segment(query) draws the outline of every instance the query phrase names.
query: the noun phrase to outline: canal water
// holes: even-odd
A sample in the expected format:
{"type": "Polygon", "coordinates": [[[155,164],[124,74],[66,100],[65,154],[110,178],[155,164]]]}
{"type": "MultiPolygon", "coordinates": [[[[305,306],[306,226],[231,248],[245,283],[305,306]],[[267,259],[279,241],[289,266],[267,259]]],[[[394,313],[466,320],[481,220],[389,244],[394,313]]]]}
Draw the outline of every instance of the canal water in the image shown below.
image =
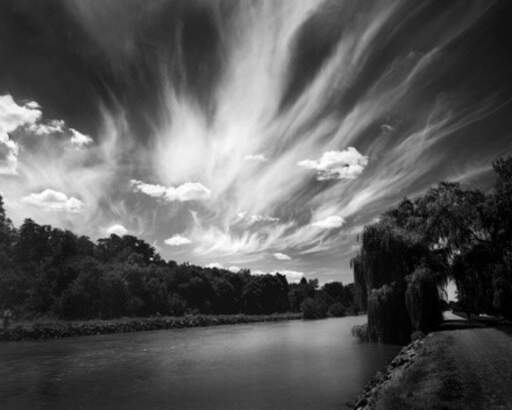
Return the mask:
{"type": "Polygon", "coordinates": [[[350,334],[351,327],[367,320],[363,316],[311,321],[293,321],[232,325],[81,337],[47,341],[7,342],[0,343],[0,409],[223,409],[316,409],[344,409],[345,403],[354,399],[368,379],[387,364],[398,351],[400,347],[358,343],[350,334]]]}

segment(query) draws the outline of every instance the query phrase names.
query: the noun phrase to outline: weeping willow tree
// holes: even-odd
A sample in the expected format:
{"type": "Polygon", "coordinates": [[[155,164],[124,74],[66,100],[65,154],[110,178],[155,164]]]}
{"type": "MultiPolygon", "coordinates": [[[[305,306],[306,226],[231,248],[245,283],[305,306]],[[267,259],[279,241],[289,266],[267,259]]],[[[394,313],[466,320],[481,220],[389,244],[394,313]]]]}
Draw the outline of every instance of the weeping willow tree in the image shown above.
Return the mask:
{"type": "Polygon", "coordinates": [[[353,270],[354,274],[354,301],[359,311],[367,311],[368,303],[368,289],[366,284],[364,272],[362,266],[362,259],[360,253],[351,260],[351,266],[353,270]]]}
{"type": "Polygon", "coordinates": [[[405,300],[410,321],[413,329],[427,332],[436,328],[442,320],[442,316],[439,289],[436,279],[437,275],[428,268],[424,266],[420,266],[410,275],[406,277],[407,283],[407,288],[405,294],[405,300]]]}
{"type": "Polygon", "coordinates": [[[408,341],[412,331],[428,331],[436,327],[442,319],[439,288],[445,284],[449,275],[449,267],[469,236],[475,236],[479,230],[471,229],[472,225],[464,222],[471,217],[477,221],[467,204],[477,196],[462,190],[457,184],[441,183],[413,202],[407,199],[403,200],[397,207],[384,214],[379,222],[365,227],[362,237],[362,244],[360,253],[353,261],[355,283],[361,289],[365,289],[367,295],[368,331],[370,340],[388,343],[404,343],[408,341]]]}
{"type": "MultiPolygon", "coordinates": [[[[366,293],[368,317],[368,336],[370,340],[386,343],[406,343],[409,339],[412,327],[406,304],[405,295],[407,288],[407,282],[406,277],[413,272],[414,268],[426,260],[429,252],[428,248],[422,243],[420,236],[399,227],[389,218],[383,218],[383,220],[375,224],[365,227],[362,237],[362,245],[360,254],[352,261],[356,285],[361,291],[366,293]]],[[[363,304],[366,297],[361,297],[363,304]]]]}
{"type": "Polygon", "coordinates": [[[368,335],[370,340],[385,342],[406,342],[408,332],[416,330],[427,331],[433,329],[441,321],[440,290],[449,278],[454,279],[457,285],[460,303],[468,312],[475,313],[483,312],[497,314],[512,318],[512,157],[496,161],[493,165],[496,173],[496,185],[493,192],[487,195],[477,190],[464,190],[459,184],[443,182],[430,189],[422,196],[412,201],[406,198],[395,208],[382,215],[380,222],[368,226],[363,230],[361,251],[352,261],[356,288],[361,292],[359,299],[362,308],[367,307],[368,315],[368,335]]]}

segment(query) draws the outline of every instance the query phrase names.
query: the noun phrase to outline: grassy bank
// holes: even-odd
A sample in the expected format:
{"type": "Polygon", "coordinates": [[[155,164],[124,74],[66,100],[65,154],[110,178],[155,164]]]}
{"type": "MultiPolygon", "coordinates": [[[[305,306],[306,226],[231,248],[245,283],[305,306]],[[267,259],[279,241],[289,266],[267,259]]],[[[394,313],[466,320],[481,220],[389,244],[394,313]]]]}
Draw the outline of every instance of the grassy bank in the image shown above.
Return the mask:
{"type": "Polygon", "coordinates": [[[302,313],[281,313],[266,315],[246,315],[242,314],[232,315],[188,315],[181,317],[173,317],[167,316],[143,318],[124,318],[108,320],[71,321],[55,320],[39,320],[14,323],[6,330],[0,330],[0,341],[10,341],[52,339],[65,337],[95,335],[100,334],[122,333],[142,331],[218,325],[237,324],[259,322],[266,322],[301,319],[302,313]]]}
{"type": "Polygon", "coordinates": [[[460,407],[461,389],[457,380],[453,362],[447,353],[446,347],[448,342],[447,338],[429,337],[416,346],[414,357],[408,362],[404,362],[391,373],[387,381],[383,383],[376,392],[371,403],[366,409],[393,410],[446,409],[454,409],[469,408],[465,406],[460,407]]]}
{"type": "Polygon", "coordinates": [[[456,329],[451,326],[446,330],[435,332],[423,339],[406,346],[387,368],[385,372],[377,375],[368,385],[353,408],[360,410],[432,410],[437,409],[456,410],[460,409],[473,410],[485,409],[489,410],[511,408],[512,400],[512,327],[505,325],[493,327],[480,326],[467,326],[456,329]]]}

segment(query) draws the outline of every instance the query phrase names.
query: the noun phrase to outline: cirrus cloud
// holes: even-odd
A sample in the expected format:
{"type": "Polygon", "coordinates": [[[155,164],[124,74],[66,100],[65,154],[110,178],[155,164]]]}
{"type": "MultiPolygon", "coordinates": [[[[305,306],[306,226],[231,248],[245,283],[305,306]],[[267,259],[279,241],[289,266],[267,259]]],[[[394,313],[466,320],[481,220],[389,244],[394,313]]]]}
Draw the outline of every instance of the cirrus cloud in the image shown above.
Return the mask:
{"type": "Polygon", "coordinates": [[[344,218],[340,217],[342,216],[333,215],[321,220],[312,223],[312,226],[324,229],[329,229],[341,227],[345,222],[344,218]]]}
{"type": "Polygon", "coordinates": [[[246,155],[244,158],[244,160],[248,161],[261,162],[266,162],[269,160],[262,154],[252,154],[250,155],[246,155]]]}

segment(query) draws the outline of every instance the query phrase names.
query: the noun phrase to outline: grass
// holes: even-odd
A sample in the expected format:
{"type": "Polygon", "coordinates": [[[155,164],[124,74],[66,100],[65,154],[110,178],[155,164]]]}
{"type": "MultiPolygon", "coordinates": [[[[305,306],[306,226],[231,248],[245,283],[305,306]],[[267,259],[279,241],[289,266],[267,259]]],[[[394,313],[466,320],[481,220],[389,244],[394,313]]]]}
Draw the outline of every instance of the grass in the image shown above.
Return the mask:
{"type": "Polygon", "coordinates": [[[416,410],[437,409],[450,410],[474,408],[475,403],[471,403],[464,397],[462,385],[457,373],[455,364],[447,352],[450,342],[450,336],[438,334],[427,339],[418,353],[418,357],[412,365],[404,370],[402,374],[395,378],[383,388],[379,393],[376,405],[376,410],[416,410]]]}

